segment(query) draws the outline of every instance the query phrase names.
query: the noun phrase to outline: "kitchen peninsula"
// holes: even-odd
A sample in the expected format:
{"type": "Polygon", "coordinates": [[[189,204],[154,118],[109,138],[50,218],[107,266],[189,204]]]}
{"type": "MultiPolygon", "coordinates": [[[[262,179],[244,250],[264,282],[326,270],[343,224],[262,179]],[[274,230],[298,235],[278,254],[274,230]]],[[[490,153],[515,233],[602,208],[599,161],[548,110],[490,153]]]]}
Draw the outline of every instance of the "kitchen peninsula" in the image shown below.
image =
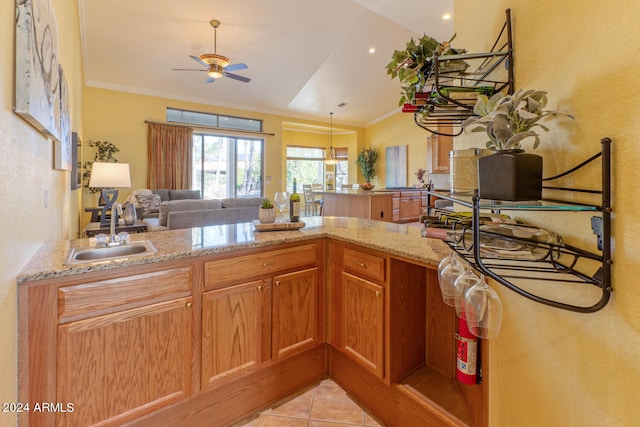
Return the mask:
{"type": "MultiPolygon", "coordinates": [[[[58,402],[72,405],[73,411],[21,413],[20,425],[71,425],[226,426],[319,379],[330,376],[388,426],[487,426],[487,381],[471,387],[455,382],[455,311],[442,303],[437,282],[437,264],[448,252],[441,241],[422,238],[419,226],[341,217],[304,218],[303,230],[258,233],[250,223],[136,234],[131,240],[150,240],[158,252],[113,262],[62,265],[69,247],[90,245],[92,239],[46,243],[18,276],[20,355],[19,399],[24,402],[58,402]]],[[[483,345],[482,364],[486,378],[488,355],[483,345]]]]}
{"type": "Polygon", "coordinates": [[[418,221],[420,215],[426,213],[427,197],[426,190],[410,188],[392,188],[394,189],[366,190],[344,190],[328,191],[323,194],[323,216],[349,216],[389,222],[403,223],[418,221]]]}

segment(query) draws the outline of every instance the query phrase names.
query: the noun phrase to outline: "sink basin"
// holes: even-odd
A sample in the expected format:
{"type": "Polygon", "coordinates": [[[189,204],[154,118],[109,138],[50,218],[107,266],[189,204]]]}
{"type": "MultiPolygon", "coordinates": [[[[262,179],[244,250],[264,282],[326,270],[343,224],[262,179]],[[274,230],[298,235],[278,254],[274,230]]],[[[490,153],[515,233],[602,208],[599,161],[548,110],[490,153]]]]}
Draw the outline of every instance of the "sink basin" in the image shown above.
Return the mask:
{"type": "Polygon", "coordinates": [[[133,257],[157,252],[152,243],[148,240],[131,242],[128,244],[119,246],[103,247],[96,248],[92,246],[72,248],[65,259],[64,265],[71,265],[89,262],[99,262],[133,257]]]}

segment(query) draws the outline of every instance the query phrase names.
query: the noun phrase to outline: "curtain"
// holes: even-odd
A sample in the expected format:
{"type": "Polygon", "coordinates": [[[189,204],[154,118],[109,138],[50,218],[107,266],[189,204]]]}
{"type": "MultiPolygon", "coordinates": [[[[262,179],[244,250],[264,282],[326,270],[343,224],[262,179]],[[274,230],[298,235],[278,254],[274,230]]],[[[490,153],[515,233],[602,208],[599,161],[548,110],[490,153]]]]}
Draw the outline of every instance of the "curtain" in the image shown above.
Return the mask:
{"type": "Polygon", "coordinates": [[[148,167],[147,188],[154,189],[191,189],[192,177],[192,140],[193,128],[184,126],[178,126],[152,123],[148,123],[147,141],[148,149],[148,167]]]}

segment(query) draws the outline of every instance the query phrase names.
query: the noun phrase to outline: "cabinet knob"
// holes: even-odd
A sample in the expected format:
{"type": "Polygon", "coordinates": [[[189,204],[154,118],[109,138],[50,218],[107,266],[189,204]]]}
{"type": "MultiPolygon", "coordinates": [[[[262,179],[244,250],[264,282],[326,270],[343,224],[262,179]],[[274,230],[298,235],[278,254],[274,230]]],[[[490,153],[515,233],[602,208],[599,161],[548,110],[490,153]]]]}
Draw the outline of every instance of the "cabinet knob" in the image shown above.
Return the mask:
{"type": "Polygon", "coordinates": [[[278,286],[280,285],[280,281],[278,280],[276,280],[275,285],[278,286]]]}
{"type": "Polygon", "coordinates": [[[262,266],[264,267],[269,266],[271,266],[275,264],[274,262],[263,262],[262,266]]]}
{"type": "Polygon", "coordinates": [[[187,302],[186,305],[187,309],[188,308],[192,307],[192,302],[187,302]]]}
{"type": "Polygon", "coordinates": [[[263,287],[262,285],[258,285],[257,289],[258,291],[262,291],[263,287]]]}
{"type": "Polygon", "coordinates": [[[376,291],[375,293],[376,297],[380,297],[381,293],[380,291],[376,291]]]}
{"type": "Polygon", "coordinates": [[[357,266],[365,268],[363,267],[365,267],[365,263],[357,261],[354,262],[357,266]]]}

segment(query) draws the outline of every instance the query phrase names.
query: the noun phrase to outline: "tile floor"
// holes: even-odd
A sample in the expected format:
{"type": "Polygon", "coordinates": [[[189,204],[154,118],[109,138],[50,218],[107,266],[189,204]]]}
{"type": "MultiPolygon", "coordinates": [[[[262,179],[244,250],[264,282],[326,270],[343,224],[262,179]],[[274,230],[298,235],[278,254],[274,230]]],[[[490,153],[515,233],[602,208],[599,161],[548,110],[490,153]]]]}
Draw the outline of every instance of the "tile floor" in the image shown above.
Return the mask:
{"type": "Polygon", "coordinates": [[[322,381],[293,394],[278,402],[268,409],[253,415],[239,423],[233,427],[310,427],[383,426],[352,400],[342,388],[329,378],[322,381]]]}

